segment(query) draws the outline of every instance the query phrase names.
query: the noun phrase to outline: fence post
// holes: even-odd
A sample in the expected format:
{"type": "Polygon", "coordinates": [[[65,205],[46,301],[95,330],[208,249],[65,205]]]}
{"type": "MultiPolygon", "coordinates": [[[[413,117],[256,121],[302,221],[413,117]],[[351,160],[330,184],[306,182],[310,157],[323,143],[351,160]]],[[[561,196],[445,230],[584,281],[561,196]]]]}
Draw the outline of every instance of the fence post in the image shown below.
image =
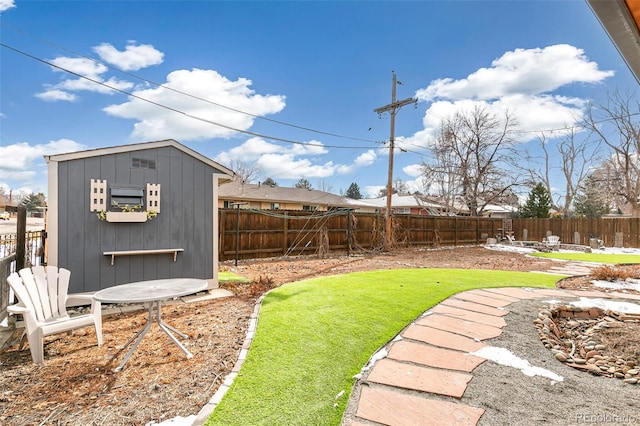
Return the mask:
{"type": "Polygon", "coordinates": [[[351,256],[350,255],[351,237],[351,225],[352,227],[351,220],[351,209],[347,209],[347,245],[346,249],[347,257],[351,256]]]}
{"type": "Polygon", "coordinates": [[[22,206],[18,206],[17,213],[17,224],[16,247],[16,271],[22,270],[25,266],[26,250],[26,207],[22,206]]]}
{"type": "Polygon", "coordinates": [[[616,232],[614,238],[614,247],[619,248],[623,247],[623,233],[621,232],[616,232]]]}

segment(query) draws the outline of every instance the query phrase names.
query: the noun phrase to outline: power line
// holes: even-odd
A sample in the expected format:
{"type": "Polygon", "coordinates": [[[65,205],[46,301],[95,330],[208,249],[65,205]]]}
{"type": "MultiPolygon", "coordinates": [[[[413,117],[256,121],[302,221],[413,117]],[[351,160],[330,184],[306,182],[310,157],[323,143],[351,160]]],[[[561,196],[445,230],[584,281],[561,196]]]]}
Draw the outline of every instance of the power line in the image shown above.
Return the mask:
{"type": "MultiPolygon", "coordinates": [[[[115,68],[116,71],[128,76],[176,93],[232,111],[270,122],[319,134],[345,139],[364,142],[381,143],[378,141],[342,135],[338,134],[314,129],[307,127],[281,121],[254,114],[231,107],[185,92],[170,87],[139,76],[129,72],[115,68]]],[[[15,28],[0,21],[0,25],[7,27],[14,31],[22,33],[41,42],[73,54],[79,57],[90,60],[97,64],[101,64],[109,69],[114,70],[112,66],[96,59],[84,55],[80,53],[45,39],[36,36],[24,31],[15,28]]]]}
{"type": "Polygon", "coordinates": [[[301,145],[327,148],[346,149],[371,149],[371,146],[353,146],[331,145],[309,142],[302,142],[258,133],[240,129],[190,114],[181,110],[153,101],[143,97],[112,86],[106,83],[80,74],[18,49],[0,42],[0,46],[7,48],[32,59],[94,83],[131,97],[188,117],[194,119],[234,131],[240,133],[271,140],[301,145]]]}

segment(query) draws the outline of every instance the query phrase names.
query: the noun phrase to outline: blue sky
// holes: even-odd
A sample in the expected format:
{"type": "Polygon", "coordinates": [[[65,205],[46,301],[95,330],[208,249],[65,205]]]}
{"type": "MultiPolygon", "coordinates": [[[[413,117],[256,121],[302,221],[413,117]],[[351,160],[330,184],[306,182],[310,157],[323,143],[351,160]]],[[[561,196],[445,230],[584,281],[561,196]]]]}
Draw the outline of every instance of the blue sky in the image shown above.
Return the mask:
{"type": "Polygon", "coordinates": [[[390,122],[388,114],[379,117],[372,111],[391,102],[392,69],[403,84],[397,86],[397,99],[418,97],[417,108],[406,106],[397,113],[395,134],[399,145],[408,152],[396,151],[393,177],[407,182],[412,190],[421,190],[417,167],[424,159],[441,118],[478,101],[497,114],[507,109],[515,114],[524,133],[518,144],[534,151],[536,131],[563,128],[575,124],[589,100],[602,101],[611,90],[636,90],[637,83],[585,1],[256,1],[0,1],[0,164],[0,185],[7,191],[46,192],[46,167],[42,155],[172,138],[228,167],[238,161],[259,166],[261,180],[271,176],[280,186],[292,186],[303,177],[316,188],[340,194],[356,181],[364,196],[373,196],[387,181],[390,122]],[[232,130],[228,127],[265,136],[256,136],[232,130]],[[65,72],[42,61],[73,72],[65,72]]]}

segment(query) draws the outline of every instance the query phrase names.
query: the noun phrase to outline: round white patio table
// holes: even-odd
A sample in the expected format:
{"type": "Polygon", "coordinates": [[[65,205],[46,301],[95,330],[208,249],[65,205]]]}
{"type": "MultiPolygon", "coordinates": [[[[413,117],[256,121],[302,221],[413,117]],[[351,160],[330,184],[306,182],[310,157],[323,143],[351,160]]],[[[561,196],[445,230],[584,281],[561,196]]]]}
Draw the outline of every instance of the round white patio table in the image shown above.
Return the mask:
{"type": "Polygon", "coordinates": [[[133,336],[122,346],[123,350],[135,340],[135,342],[118,366],[113,371],[120,372],[151,326],[154,318],[159,326],[186,355],[189,360],[193,356],[176,338],[171,331],[186,339],[188,336],[162,321],[161,312],[161,302],[167,300],[199,292],[207,288],[207,282],[201,279],[175,278],[135,282],[111,287],[98,291],[93,295],[94,299],[102,303],[114,303],[118,304],[143,303],[148,306],[148,320],[144,327],[133,336]],[[154,315],[154,306],[156,307],[154,315]]]}

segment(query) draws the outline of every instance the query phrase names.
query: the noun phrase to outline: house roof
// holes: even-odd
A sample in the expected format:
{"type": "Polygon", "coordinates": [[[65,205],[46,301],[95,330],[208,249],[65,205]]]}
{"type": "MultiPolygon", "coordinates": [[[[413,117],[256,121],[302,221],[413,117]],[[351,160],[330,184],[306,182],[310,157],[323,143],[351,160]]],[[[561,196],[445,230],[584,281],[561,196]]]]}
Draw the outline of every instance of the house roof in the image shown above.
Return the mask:
{"type": "Polygon", "coordinates": [[[219,199],[231,199],[235,201],[255,201],[268,202],[297,203],[305,205],[321,205],[334,207],[353,208],[374,208],[376,207],[368,203],[318,190],[310,190],[303,188],[296,188],[244,183],[239,180],[234,180],[219,187],[219,199]]]}
{"type": "Polygon", "coordinates": [[[589,5],[614,44],[626,62],[628,66],[638,81],[640,82],[640,0],[587,0],[589,5]]]}
{"type": "MultiPolygon", "coordinates": [[[[394,193],[391,198],[391,204],[392,208],[420,208],[429,211],[432,215],[439,209],[444,208],[443,204],[428,200],[426,198],[415,195],[394,193]]],[[[387,196],[377,198],[360,200],[376,205],[379,208],[386,208],[387,204],[387,196]]]]}
{"type": "Polygon", "coordinates": [[[81,151],[45,156],[44,156],[46,163],[54,162],[58,162],[95,157],[114,154],[144,150],[167,147],[173,147],[185,153],[231,177],[236,173],[203,155],[187,147],[172,139],[165,140],[139,143],[81,151]]]}
{"type": "MultiPolygon", "coordinates": [[[[422,207],[427,206],[427,202],[414,195],[393,193],[391,199],[391,203],[392,207],[397,208],[401,208],[422,207]]],[[[365,201],[373,204],[381,208],[386,208],[387,204],[387,197],[378,197],[380,198],[365,199],[365,201]]],[[[437,206],[433,204],[432,206],[437,206]]]]}

